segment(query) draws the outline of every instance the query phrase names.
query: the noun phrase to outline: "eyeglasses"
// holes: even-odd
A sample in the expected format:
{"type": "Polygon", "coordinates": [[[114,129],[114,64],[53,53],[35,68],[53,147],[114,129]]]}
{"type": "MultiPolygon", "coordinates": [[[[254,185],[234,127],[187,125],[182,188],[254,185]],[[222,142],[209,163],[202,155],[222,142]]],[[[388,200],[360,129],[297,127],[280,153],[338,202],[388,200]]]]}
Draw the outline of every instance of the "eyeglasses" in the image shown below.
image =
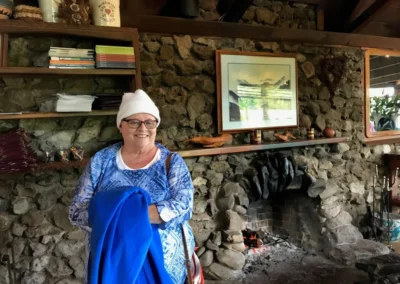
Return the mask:
{"type": "Polygon", "coordinates": [[[140,128],[143,123],[147,129],[152,129],[156,128],[158,121],[156,120],[150,120],[152,119],[142,121],[135,119],[123,119],[123,121],[127,122],[127,123],[130,128],[135,129],[140,128]]]}

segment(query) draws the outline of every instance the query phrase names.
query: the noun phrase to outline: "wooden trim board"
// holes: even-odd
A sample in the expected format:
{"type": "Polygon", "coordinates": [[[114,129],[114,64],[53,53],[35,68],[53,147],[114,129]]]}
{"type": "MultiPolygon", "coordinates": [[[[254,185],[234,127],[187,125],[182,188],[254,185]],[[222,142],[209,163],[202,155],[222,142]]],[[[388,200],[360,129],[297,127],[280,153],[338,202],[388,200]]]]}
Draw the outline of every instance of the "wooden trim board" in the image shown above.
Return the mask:
{"type": "MultiPolygon", "coordinates": [[[[208,148],[181,150],[174,150],[174,152],[178,152],[183,158],[192,157],[212,155],[218,155],[232,153],[239,153],[244,152],[277,149],[296,147],[301,147],[317,145],[322,144],[330,144],[347,142],[351,139],[347,137],[337,137],[335,138],[318,138],[310,140],[303,140],[287,142],[275,142],[267,143],[259,145],[245,145],[227,146],[216,148],[206,149],[208,148]]],[[[81,161],[60,162],[46,163],[39,163],[36,171],[50,170],[54,170],[68,168],[80,168],[85,167],[90,160],[90,158],[85,158],[81,161]]]]}
{"type": "Polygon", "coordinates": [[[191,157],[200,156],[215,155],[228,154],[245,152],[279,149],[310,146],[323,144],[327,144],[342,143],[350,141],[350,138],[346,137],[338,137],[334,138],[319,138],[307,140],[295,140],[288,142],[273,142],[256,145],[240,145],[226,146],[215,148],[202,148],[182,150],[176,150],[182,157],[191,157]]]}
{"type": "Polygon", "coordinates": [[[238,38],[244,38],[263,41],[282,41],[308,43],[309,44],[326,45],[379,48],[394,49],[400,50],[400,38],[395,38],[385,37],[345,33],[338,33],[322,31],[284,28],[269,27],[258,25],[253,25],[241,23],[233,23],[184,19],[178,18],[156,16],[136,15],[138,16],[123,19],[123,26],[137,28],[141,32],[163,34],[179,34],[200,36],[238,38]]]}

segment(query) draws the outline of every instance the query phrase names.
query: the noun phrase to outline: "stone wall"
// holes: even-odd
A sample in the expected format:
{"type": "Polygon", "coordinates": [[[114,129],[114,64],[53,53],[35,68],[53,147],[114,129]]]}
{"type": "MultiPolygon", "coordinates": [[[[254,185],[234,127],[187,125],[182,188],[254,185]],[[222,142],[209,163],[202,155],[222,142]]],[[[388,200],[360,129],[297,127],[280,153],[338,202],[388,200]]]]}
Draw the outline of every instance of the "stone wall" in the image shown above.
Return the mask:
{"type": "MultiPolygon", "coordinates": [[[[248,24],[273,26],[286,28],[301,29],[310,29],[315,30],[317,19],[316,6],[299,3],[293,3],[289,1],[281,0],[255,0],[252,6],[251,4],[242,17],[240,22],[248,24]]],[[[198,19],[215,21],[221,18],[221,16],[217,10],[217,0],[199,0],[200,10],[200,15],[198,19]]]]}
{"type": "MultiPolygon", "coordinates": [[[[354,262],[356,256],[345,252],[359,252],[352,246],[356,244],[364,251],[366,246],[360,239],[361,235],[355,227],[363,227],[368,205],[372,203],[371,178],[375,164],[380,164],[382,153],[390,151],[394,146],[365,147],[362,143],[363,135],[362,109],[363,105],[362,74],[364,59],[362,50],[357,48],[339,48],[278,42],[261,42],[244,39],[190,37],[190,36],[164,36],[143,34],[140,39],[143,44],[143,78],[146,88],[160,107],[162,117],[166,117],[167,121],[161,124],[159,132],[161,141],[171,147],[184,147],[183,140],[192,136],[214,134],[216,122],[215,101],[216,92],[214,58],[215,50],[219,49],[281,53],[294,53],[297,57],[300,113],[300,128],[294,131],[295,135],[305,137],[305,129],[311,126],[315,127],[318,134],[327,126],[334,128],[337,136],[349,136],[352,142],[335,145],[301,148],[292,150],[298,165],[307,165],[309,173],[320,181],[330,181],[327,196],[319,197],[320,192],[313,197],[319,198],[314,213],[318,213],[319,229],[311,224],[303,224],[300,240],[303,246],[317,251],[323,249],[330,256],[346,263],[354,262]],[[329,55],[346,57],[346,66],[343,78],[334,94],[328,90],[321,73],[321,61],[329,55]],[[172,102],[170,93],[180,94],[172,102]],[[178,126],[171,124],[173,117],[178,121],[178,126]]],[[[220,203],[219,196],[228,197],[230,191],[226,189],[226,184],[240,180],[242,174],[257,153],[235,155],[226,155],[186,159],[196,186],[194,215],[191,223],[195,231],[197,245],[203,249],[198,254],[210,278],[235,278],[241,273],[236,269],[243,260],[238,253],[244,247],[239,243],[234,250],[225,243],[229,239],[235,239],[230,233],[234,227],[235,233],[244,226],[239,220],[246,218],[240,198],[235,198],[233,203],[220,203]],[[223,221],[226,216],[234,221],[232,226],[223,221]],[[226,260],[238,255],[237,262],[232,263],[226,260]]],[[[234,143],[248,141],[248,134],[234,135],[234,143]]],[[[263,131],[264,141],[274,141],[273,132],[263,131]]]]}
{"type": "MultiPolygon", "coordinates": [[[[362,97],[361,72],[363,68],[363,51],[356,48],[337,48],[279,42],[258,42],[244,39],[149,35],[141,34],[142,48],[141,53],[144,87],[160,107],[162,120],[157,139],[172,148],[182,148],[184,139],[198,135],[216,134],[216,94],[214,52],[218,49],[230,49],[252,51],[296,53],[299,66],[298,72],[300,112],[300,127],[294,134],[304,135],[306,127],[314,126],[318,132],[326,126],[334,127],[338,136],[349,136],[352,142],[337,145],[299,148],[293,150],[297,163],[308,165],[309,173],[319,179],[332,182],[338,185],[332,206],[338,212],[350,212],[353,226],[361,226],[371,200],[371,177],[375,163],[381,163],[381,154],[395,148],[389,145],[370,147],[362,146],[362,97]],[[329,54],[347,58],[345,74],[336,92],[330,93],[321,77],[320,62],[329,54]]],[[[80,170],[62,170],[31,174],[0,177],[0,253],[11,252],[5,245],[13,239],[17,261],[17,268],[23,279],[22,283],[78,283],[83,274],[82,233],[71,226],[67,218],[67,211],[80,170]]],[[[195,233],[197,246],[203,247],[202,264],[211,264],[214,257],[226,258],[223,253],[214,253],[222,241],[217,216],[219,209],[216,203],[216,196],[225,185],[240,176],[257,153],[234,154],[185,159],[191,173],[195,187],[195,201],[193,217],[191,223],[195,233]]],[[[88,155],[103,147],[111,141],[120,138],[115,126],[115,117],[83,118],[0,121],[0,131],[4,132],[20,127],[29,132],[36,149],[39,153],[47,147],[53,147],[63,143],[67,146],[81,143],[89,149],[88,155]]],[[[93,80],[71,84],[66,80],[57,81],[26,78],[12,79],[3,78],[0,87],[0,107],[24,93],[28,99],[37,84],[50,93],[74,84],[79,94],[81,87],[114,89],[117,85],[107,85],[108,81],[93,80]]],[[[31,56],[41,56],[32,51],[29,41],[22,41],[12,46],[22,54],[13,61],[18,65],[34,64],[31,56]]],[[[0,265],[0,284],[8,283],[5,266],[0,265]]],[[[248,134],[235,135],[234,143],[248,141],[248,134]]],[[[217,278],[231,271],[222,266],[213,276],[217,278]]],[[[263,133],[264,141],[274,140],[272,131],[263,133]]],[[[22,102],[11,101],[12,105],[19,106],[22,102]]]]}

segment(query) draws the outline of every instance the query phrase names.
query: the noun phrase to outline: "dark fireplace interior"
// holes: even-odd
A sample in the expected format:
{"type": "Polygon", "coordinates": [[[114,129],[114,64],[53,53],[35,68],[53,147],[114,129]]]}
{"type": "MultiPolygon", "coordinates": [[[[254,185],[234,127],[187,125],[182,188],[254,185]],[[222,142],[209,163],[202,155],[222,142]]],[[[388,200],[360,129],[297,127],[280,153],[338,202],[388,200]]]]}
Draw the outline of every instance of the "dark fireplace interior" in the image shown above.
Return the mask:
{"type": "Polygon", "coordinates": [[[258,156],[252,161],[249,168],[244,171],[240,183],[247,193],[250,202],[247,211],[247,218],[246,229],[243,233],[245,240],[245,246],[249,239],[250,235],[254,241],[255,233],[260,238],[266,234],[272,234],[281,238],[289,241],[308,250],[322,250],[320,236],[320,223],[317,210],[319,204],[319,200],[313,200],[307,194],[307,190],[310,186],[312,182],[312,177],[308,175],[306,167],[296,165],[291,151],[278,151],[280,152],[269,153],[258,156]]]}
{"type": "Polygon", "coordinates": [[[309,251],[317,251],[322,249],[322,240],[320,232],[320,221],[317,214],[318,201],[312,199],[306,195],[306,191],[300,190],[297,191],[281,193],[273,196],[269,199],[251,203],[249,206],[247,216],[248,216],[247,229],[259,233],[259,235],[264,235],[267,233],[277,236],[309,251]],[[265,234],[260,234],[262,232],[265,234]]]}

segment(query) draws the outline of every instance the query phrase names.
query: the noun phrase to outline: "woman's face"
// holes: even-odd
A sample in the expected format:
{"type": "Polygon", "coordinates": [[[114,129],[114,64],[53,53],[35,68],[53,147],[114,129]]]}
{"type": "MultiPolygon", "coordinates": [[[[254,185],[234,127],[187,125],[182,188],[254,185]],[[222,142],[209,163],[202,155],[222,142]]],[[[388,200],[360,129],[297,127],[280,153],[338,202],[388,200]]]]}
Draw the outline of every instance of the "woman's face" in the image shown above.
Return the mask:
{"type": "Polygon", "coordinates": [[[146,127],[145,123],[140,123],[146,121],[148,125],[157,124],[155,117],[149,114],[143,113],[138,113],[123,119],[120,126],[120,131],[122,135],[124,140],[124,144],[139,148],[143,148],[153,144],[154,146],[156,134],[156,128],[150,129],[146,127]],[[141,127],[136,128],[139,123],[141,127]]]}

